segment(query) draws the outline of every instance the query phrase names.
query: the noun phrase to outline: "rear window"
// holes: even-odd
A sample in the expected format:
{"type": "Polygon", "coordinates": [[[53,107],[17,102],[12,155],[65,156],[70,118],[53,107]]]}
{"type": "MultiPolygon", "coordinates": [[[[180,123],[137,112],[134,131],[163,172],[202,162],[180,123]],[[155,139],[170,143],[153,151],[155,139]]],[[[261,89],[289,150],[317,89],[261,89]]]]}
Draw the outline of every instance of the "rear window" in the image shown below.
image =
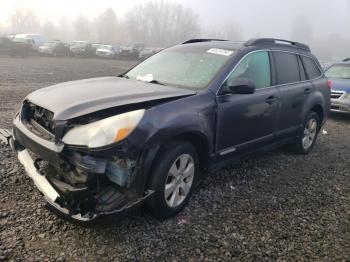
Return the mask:
{"type": "Polygon", "coordinates": [[[277,75],[277,85],[292,83],[298,82],[300,81],[300,77],[298,60],[297,55],[289,53],[283,52],[274,51],[273,53],[275,64],[276,71],[277,75]]]}
{"type": "Polygon", "coordinates": [[[333,78],[339,78],[346,79],[350,79],[350,66],[342,65],[343,66],[337,65],[329,68],[325,73],[326,77],[333,78]]]}
{"type": "Polygon", "coordinates": [[[314,60],[308,57],[302,56],[301,58],[303,62],[308,78],[309,79],[314,79],[320,77],[322,73],[317,65],[314,60]]]}

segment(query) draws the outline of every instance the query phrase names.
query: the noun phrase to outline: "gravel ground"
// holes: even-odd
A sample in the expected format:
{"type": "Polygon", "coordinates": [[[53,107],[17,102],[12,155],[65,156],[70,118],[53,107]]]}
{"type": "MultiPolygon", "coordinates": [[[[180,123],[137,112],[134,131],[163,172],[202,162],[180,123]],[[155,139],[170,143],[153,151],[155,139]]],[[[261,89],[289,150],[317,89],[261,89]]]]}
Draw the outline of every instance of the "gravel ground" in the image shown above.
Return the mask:
{"type": "MultiPolygon", "coordinates": [[[[247,261],[294,260],[303,260],[350,261],[350,163],[348,159],[350,155],[350,117],[337,115],[332,115],[325,127],[328,135],[320,135],[314,151],[309,156],[297,156],[281,149],[263,155],[259,155],[212,173],[196,191],[187,208],[177,217],[164,221],[157,221],[145,211],[139,210],[122,220],[96,225],[88,228],[76,226],[58,218],[44,208],[44,201],[10,150],[0,145],[0,260],[29,261],[71,261],[75,260],[90,261],[133,261],[137,260],[198,261],[243,260],[247,261]]],[[[0,58],[0,126],[8,128],[21,100],[31,91],[54,83],[82,78],[117,74],[132,66],[132,62],[89,59],[52,58],[40,58],[18,59],[0,58]]]]}

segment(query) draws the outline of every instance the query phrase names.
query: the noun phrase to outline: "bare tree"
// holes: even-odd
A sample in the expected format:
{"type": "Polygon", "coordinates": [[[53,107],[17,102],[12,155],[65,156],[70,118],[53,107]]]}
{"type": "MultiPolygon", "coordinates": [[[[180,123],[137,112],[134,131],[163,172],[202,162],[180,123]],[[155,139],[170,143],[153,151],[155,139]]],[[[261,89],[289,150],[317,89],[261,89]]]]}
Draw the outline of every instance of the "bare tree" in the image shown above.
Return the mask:
{"type": "Polygon", "coordinates": [[[198,17],[192,10],[184,7],[182,5],[169,2],[154,2],[150,1],[132,8],[132,10],[127,13],[126,17],[127,17],[124,25],[127,29],[129,40],[136,42],[143,42],[149,45],[161,45],[165,46],[173,44],[198,36],[199,32],[198,17]]]}
{"type": "Polygon", "coordinates": [[[64,17],[60,20],[60,21],[58,25],[58,34],[55,38],[60,39],[65,41],[69,41],[75,39],[76,39],[75,30],[72,25],[73,24],[71,20],[68,19],[70,18],[64,17]]]}
{"type": "Polygon", "coordinates": [[[89,41],[93,39],[92,25],[89,19],[82,15],[80,15],[74,22],[74,27],[75,35],[76,39],[89,41]]]}
{"type": "Polygon", "coordinates": [[[295,19],[293,28],[292,35],[291,39],[297,41],[308,43],[312,42],[314,36],[312,27],[310,23],[310,22],[306,16],[300,15],[295,19]]]}
{"type": "Polygon", "coordinates": [[[26,33],[35,32],[39,30],[40,26],[39,20],[37,18],[33,10],[26,8],[16,8],[12,15],[11,16],[11,24],[12,30],[13,30],[18,33],[26,33]]]}
{"type": "Polygon", "coordinates": [[[224,39],[236,41],[241,41],[243,40],[243,36],[241,28],[238,24],[232,21],[226,21],[224,22],[219,24],[215,24],[215,26],[207,28],[204,32],[204,29],[203,32],[202,37],[205,38],[224,39]]]}
{"type": "Polygon", "coordinates": [[[120,38],[118,22],[117,16],[112,8],[108,8],[101,14],[95,19],[96,31],[97,39],[99,42],[108,43],[117,43],[120,38]]]}
{"type": "Polygon", "coordinates": [[[43,25],[42,23],[41,28],[40,30],[41,34],[42,34],[48,39],[58,39],[61,29],[57,28],[57,26],[50,21],[48,19],[43,25]]]}

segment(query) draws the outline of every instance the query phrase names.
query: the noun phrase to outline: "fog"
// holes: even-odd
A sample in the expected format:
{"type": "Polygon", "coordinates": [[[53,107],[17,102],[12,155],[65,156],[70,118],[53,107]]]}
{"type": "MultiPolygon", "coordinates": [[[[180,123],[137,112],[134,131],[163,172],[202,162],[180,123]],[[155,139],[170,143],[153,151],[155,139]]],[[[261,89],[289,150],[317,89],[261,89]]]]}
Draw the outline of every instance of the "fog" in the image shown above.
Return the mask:
{"type": "Polygon", "coordinates": [[[244,1],[232,0],[180,0],[146,1],[136,0],[122,1],[104,0],[91,2],[80,0],[71,1],[63,0],[58,1],[32,0],[23,1],[0,0],[0,34],[17,33],[42,33],[47,39],[78,40],[84,40],[122,45],[137,43],[144,43],[149,46],[158,47],[170,46],[190,38],[220,38],[243,41],[255,37],[271,37],[287,39],[303,42],[310,45],[314,53],[322,60],[337,60],[350,56],[350,37],[348,33],[350,29],[350,2],[346,0],[310,0],[306,1],[298,0],[289,1],[265,0],[248,0],[244,1]]]}

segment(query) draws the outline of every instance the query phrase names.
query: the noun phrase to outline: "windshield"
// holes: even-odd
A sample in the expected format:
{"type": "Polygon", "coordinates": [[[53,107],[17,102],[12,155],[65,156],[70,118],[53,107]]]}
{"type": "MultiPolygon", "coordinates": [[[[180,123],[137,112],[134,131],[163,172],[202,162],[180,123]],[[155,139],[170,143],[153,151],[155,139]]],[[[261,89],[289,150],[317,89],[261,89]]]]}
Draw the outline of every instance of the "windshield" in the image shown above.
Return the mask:
{"type": "Polygon", "coordinates": [[[202,89],[206,87],[216,75],[223,66],[227,63],[234,53],[234,50],[227,50],[212,48],[201,49],[178,48],[163,51],[151,57],[128,72],[126,76],[132,79],[148,82],[155,82],[167,85],[171,85],[194,90],[198,89],[202,89]]]}
{"type": "Polygon", "coordinates": [[[345,65],[340,65],[342,66],[333,66],[328,69],[325,73],[326,77],[333,78],[339,78],[346,79],[350,79],[350,64],[349,66],[345,65]]]}

